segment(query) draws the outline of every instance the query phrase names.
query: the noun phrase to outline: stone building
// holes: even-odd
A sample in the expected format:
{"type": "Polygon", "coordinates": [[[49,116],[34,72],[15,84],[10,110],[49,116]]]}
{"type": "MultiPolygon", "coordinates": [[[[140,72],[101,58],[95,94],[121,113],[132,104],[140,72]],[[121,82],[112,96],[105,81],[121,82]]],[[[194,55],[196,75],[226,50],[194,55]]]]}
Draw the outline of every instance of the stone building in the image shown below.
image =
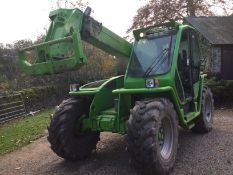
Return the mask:
{"type": "Polygon", "coordinates": [[[185,18],[185,22],[190,24],[191,25],[210,43],[211,47],[211,55],[210,59],[212,60],[207,61],[206,69],[207,67],[207,72],[213,75],[220,75],[222,79],[229,80],[233,80],[233,16],[216,16],[212,17],[189,17],[185,18]]]}

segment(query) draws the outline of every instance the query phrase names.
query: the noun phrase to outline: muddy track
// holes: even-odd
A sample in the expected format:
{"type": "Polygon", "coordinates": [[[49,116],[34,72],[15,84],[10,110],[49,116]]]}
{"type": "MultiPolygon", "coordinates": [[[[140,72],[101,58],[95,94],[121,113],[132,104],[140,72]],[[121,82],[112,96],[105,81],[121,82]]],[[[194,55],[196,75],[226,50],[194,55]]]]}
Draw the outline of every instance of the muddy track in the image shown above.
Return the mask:
{"type": "MultiPolygon", "coordinates": [[[[19,150],[4,156],[0,157],[0,175],[43,175],[82,175],[105,175],[113,174],[126,175],[137,174],[129,165],[129,158],[125,150],[124,136],[108,133],[101,133],[101,140],[98,144],[96,153],[95,151],[92,157],[84,161],[73,163],[67,162],[57,156],[50,150],[49,145],[45,137],[37,140],[33,143],[19,150]]],[[[233,108],[226,109],[219,109],[215,111],[215,122],[213,131],[204,135],[199,135],[180,129],[179,143],[179,147],[177,159],[172,175],[184,175],[188,174],[197,175],[204,175],[208,174],[215,175],[221,174],[228,175],[233,175],[233,108]]]]}

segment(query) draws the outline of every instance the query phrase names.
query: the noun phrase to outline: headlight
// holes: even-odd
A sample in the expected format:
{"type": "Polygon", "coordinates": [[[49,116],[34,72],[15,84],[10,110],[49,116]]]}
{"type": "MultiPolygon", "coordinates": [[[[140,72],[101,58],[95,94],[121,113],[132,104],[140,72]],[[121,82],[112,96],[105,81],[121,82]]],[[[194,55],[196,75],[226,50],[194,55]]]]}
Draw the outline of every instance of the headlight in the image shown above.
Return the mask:
{"type": "Polygon", "coordinates": [[[154,79],[146,79],[146,82],[145,83],[147,88],[154,88],[155,87],[155,83],[154,79]]]}
{"type": "Polygon", "coordinates": [[[147,79],[146,78],[145,83],[146,88],[152,88],[160,86],[158,85],[160,84],[158,79],[147,79]]]}
{"type": "Polygon", "coordinates": [[[79,90],[79,84],[70,84],[70,91],[75,92],[79,90]]]}

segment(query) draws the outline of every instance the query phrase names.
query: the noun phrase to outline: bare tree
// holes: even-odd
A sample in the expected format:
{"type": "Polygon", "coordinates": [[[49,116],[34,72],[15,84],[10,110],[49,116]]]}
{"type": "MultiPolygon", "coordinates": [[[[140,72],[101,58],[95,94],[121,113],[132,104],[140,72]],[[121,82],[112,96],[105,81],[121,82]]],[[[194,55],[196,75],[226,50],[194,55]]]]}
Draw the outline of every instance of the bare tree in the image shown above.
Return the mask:
{"type": "Polygon", "coordinates": [[[128,33],[134,29],[145,27],[149,25],[160,24],[158,23],[164,22],[171,19],[176,20],[182,20],[184,17],[189,16],[211,16],[215,14],[211,9],[221,8],[225,14],[226,15],[230,15],[230,11],[233,6],[232,1],[224,0],[149,0],[145,5],[138,9],[137,14],[133,19],[133,22],[131,26],[128,30],[128,33]]]}

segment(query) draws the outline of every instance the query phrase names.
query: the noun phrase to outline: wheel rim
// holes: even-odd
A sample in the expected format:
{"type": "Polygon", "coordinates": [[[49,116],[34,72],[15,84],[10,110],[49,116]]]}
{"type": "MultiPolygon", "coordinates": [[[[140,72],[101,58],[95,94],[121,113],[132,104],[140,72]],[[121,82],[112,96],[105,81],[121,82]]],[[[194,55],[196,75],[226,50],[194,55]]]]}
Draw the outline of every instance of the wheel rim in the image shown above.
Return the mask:
{"type": "Polygon", "coordinates": [[[174,133],[172,122],[168,117],[162,119],[160,128],[159,129],[158,138],[160,150],[160,155],[161,153],[162,158],[166,160],[170,158],[172,152],[174,141],[173,143],[174,137],[174,133]]]}
{"type": "Polygon", "coordinates": [[[205,117],[207,122],[211,122],[212,118],[212,109],[211,98],[209,97],[207,97],[205,101],[205,117]]]}

